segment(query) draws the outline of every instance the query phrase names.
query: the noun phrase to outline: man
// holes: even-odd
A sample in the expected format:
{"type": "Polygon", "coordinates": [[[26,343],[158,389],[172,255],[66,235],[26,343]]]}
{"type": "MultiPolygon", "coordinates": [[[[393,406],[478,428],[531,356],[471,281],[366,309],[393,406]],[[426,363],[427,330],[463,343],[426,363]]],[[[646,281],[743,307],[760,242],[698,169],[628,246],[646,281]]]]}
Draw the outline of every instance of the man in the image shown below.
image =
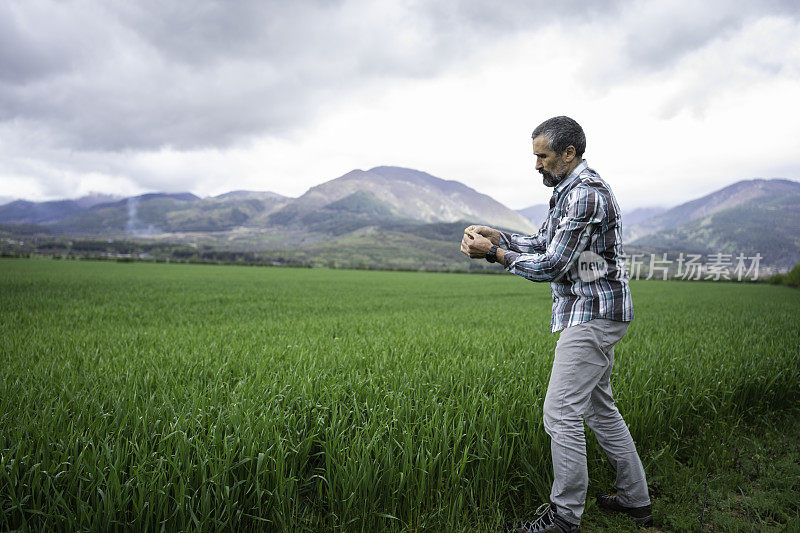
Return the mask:
{"type": "Polygon", "coordinates": [[[461,251],[471,258],[481,258],[502,264],[507,271],[533,281],[549,281],[553,298],[551,332],[561,331],[543,409],[544,426],[551,440],[554,479],[549,502],[540,507],[535,518],[512,526],[511,530],[521,533],[545,532],[566,533],[577,531],[585,504],[588,480],[583,422],[588,423],[617,472],[616,495],[597,495],[597,503],[603,510],[627,513],[643,526],[652,522],[651,506],[644,471],[629,431],[613,400],[609,379],[613,363],[613,347],[624,335],[633,316],[633,307],[623,257],[619,207],[608,185],[582,158],[586,143],[584,132],[578,123],[571,118],[560,116],[545,121],[532,132],[533,152],[545,185],[554,189],[547,218],[536,235],[528,236],[507,233],[485,226],[468,226],[461,243],[461,251]]]}

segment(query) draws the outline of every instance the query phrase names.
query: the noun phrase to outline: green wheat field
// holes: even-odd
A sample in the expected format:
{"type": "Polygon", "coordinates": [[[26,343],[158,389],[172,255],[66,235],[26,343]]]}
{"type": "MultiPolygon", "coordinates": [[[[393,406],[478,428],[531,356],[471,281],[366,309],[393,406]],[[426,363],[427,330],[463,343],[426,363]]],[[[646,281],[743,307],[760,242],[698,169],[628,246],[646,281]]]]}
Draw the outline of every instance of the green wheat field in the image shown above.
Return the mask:
{"type": "MultiPolygon", "coordinates": [[[[550,333],[550,287],[511,276],[43,260],[3,259],[0,270],[0,529],[50,530],[489,531],[547,501],[551,479],[549,440],[542,427],[541,412],[557,335],[550,333]]],[[[616,350],[612,386],[654,486],[674,486],[677,461],[695,451],[713,455],[715,446],[697,438],[710,428],[718,432],[797,407],[800,396],[800,292],[786,287],[743,283],[633,281],[635,320],[616,350]]],[[[614,475],[587,429],[591,491],[612,489],[614,475]]],[[[785,524],[798,515],[790,500],[765,519],[785,524]]],[[[656,518],[680,531],[680,517],[668,518],[654,497],[656,518]]],[[[783,493],[800,494],[800,471],[783,493]]],[[[697,516],[689,516],[686,527],[697,529],[697,516]]],[[[601,512],[590,505],[586,519],[601,512]]]]}

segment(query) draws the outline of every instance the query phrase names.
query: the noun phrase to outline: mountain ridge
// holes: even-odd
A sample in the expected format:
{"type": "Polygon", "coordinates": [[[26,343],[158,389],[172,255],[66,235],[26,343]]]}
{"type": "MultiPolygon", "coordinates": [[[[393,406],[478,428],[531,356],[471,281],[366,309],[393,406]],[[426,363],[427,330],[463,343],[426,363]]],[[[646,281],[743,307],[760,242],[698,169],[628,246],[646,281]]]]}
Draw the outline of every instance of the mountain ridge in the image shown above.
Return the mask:
{"type": "MultiPolygon", "coordinates": [[[[0,251],[11,249],[20,235],[35,243],[37,236],[59,242],[88,238],[103,242],[137,240],[185,245],[192,243],[228,253],[235,250],[280,252],[279,257],[312,258],[314,253],[331,254],[337,264],[347,264],[348,246],[373,244],[380,252],[379,264],[408,267],[400,259],[409,253],[402,249],[404,237],[423,231],[429,251],[448,250],[447,268],[460,268],[461,260],[453,246],[465,224],[483,223],[515,232],[535,233],[535,226],[497,201],[455,180],[444,180],[418,170],[380,165],[367,170],[356,169],[312,188],[296,199],[265,191],[232,191],[213,197],[200,198],[192,193],[149,193],[83,208],[74,200],[37,203],[20,201],[0,207],[0,251]]],[[[761,253],[766,263],[783,268],[800,261],[800,183],[791,180],[759,178],[737,182],[715,192],[668,209],[654,207],[642,208],[623,214],[623,234],[626,250],[702,253],[761,253]]],[[[539,208],[540,216],[546,216],[546,205],[537,204],[527,209],[539,208]]],[[[362,249],[354,257],[371,256],[362,249]]],[[[415,257],[423,257],[426,250],[419,250],[415,257]]]]}
{"type": "Polygon", "coordinates": [[[647,235],[663,230],[677,227],[726,209],[740,206],[747,202],[772,194],[800,194],[800,183],[782,178],[767,179],[763,178],[755,178],[750,180],[741,180],[716,191],[669,209],[658,215],[623,229],[625,238],[631,240],[636,240],[647,235]]]}
{"type": "Polygon", "coordinates": [[[434,223],[467,220],[530,233],[535,229],[525,218],[493,199],[455,180],[445,180],[415,169],[383,165],[364,170],[357,169],[312,187],[297,199],[266,191],[235,190],[212,197],[201,198],[190,192],[154,192],[87,205],[71,200],[41,203],[18,201],[0,208],[0,223],[55,225],[66,233],[151,235],[164,233],[229,231],[236,227],[251,228],[283,227],[295,230],[321,231],[333,221],[343,222],[342,206],[325,207],[358,193],[370,193],[354,197],[343,205],[355,211],[347,226],[352,227],[393,219],[399,223],[434,223]]]}
{"type": "Polygon", "coordinates": [[[678,226],[651,233],[632,241],[631,245],[651,249],[657,252],[684,251],[708,255],[715,254],[726,254],[734,257],[741,254],[751,257],[760,254],[767,264],[780,268],[790,268],[800,261],[800,194],[788,194],[774,193],[758,197],[758,203],[743,203],[715,211],[708,215],[678,226]]]}
{"type": "Polygon", "coordinates": [[[337,178],[315,186],[270,217],[270,221],[275,224],[292,225],[308,213],[359,191],[367,191],[380,201],[392,206],[394,214],[400,218],[416,220],[423,223],[440,222],[453,222],[457,220],[474,220],[479,223],[489,223],[523,231],[534,231],[533,226],[526,219],[490,197],[454,180],[445,180],[417,170],[388,166],[379,166],[367,170],[355,169],[337,178]]]}
{"type": "Polygon", "coordinates": [[[213,196],[213,198],[221,199],[232,198],[263,198],[288,199],[292,198],[270,191],[262,191],[240,190],[235,190],[213,196]]]}

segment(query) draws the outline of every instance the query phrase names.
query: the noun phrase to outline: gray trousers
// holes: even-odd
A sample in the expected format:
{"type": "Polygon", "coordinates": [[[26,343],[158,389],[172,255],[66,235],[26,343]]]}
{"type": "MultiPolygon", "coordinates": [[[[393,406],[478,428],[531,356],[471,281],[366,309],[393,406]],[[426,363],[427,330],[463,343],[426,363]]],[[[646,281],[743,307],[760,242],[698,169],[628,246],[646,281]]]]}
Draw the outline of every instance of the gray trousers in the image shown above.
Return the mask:
{"type": "Polygon", "coordinates": [[[553,367],[543,409],[545,430],[550,435],[554,477],[550,499],[558,508],[558,514],[574,524],[579,524],[584,509],[588,483],[588,475],[583,421],[591,428],[617,473],[616,484],[618,500],[622,505],[636,507],[650,503],[644,470],[628,428],[614,403],[609,379],[614,360],[613,347],[626,333],[629,323],[602,319],[595,319],[564,329],[561,333],[556,347],[553,367]]]}

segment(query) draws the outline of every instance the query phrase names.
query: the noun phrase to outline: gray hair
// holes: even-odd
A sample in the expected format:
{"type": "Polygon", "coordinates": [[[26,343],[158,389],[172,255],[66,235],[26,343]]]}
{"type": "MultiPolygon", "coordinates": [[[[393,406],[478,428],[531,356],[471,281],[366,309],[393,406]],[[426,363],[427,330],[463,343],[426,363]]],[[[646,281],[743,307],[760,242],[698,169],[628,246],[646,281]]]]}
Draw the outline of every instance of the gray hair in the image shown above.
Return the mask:
{"type": "Polygon", "coordinates": [[[570,145],[574,147],[576,152],[577,157],[582,157],[586,146],[586,140],[584,132],[580,125],[574,119],[564,116],[558,116],[549,119],[543,122],[533,130],[532,137],[534,139],[540,135],[544,136],[548,143],[548,148],[556,153],[560,155],[570,145]]]}

